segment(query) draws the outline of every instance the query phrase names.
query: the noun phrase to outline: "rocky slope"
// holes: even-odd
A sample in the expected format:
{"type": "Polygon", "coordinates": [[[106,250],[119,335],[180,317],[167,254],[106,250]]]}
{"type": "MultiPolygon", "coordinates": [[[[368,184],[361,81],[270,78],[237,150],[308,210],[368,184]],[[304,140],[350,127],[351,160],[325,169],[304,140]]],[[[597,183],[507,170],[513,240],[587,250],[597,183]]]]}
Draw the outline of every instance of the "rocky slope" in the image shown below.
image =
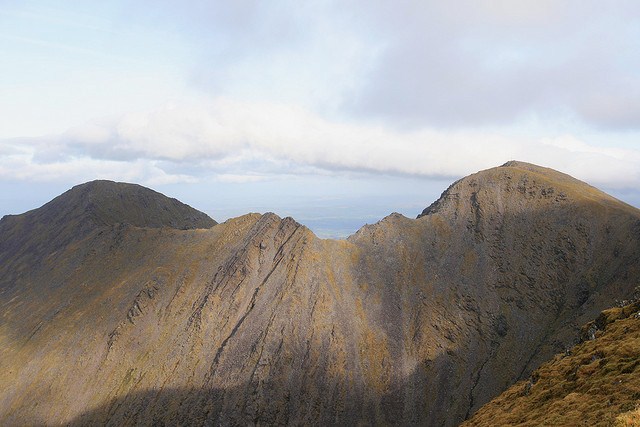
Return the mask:
{"type": "Polygon", "coordinates": [[[582,337],[584,342],[561,354],[556,355],[553,360],[539,367],[531,377],[518,383],[479,410],[472,418],[462,425],[469,426],[519,425],[524,426],[552,425],[559,426],[583,425],[598,426],[640,426],[640,302],[636,301],[628,305],[607,310],[583,328],[582,337]]]}
{"type": "Polygon", "coordinates": [[[138,185],[103,181],[93,181],[75,187],[41,207],[21,215],[6,215],[0,222],[0,264],[3,273],[0,277],[0,283],[10,284],[27,275],[44,273],[40,268],[43,261],[59,251],[84,238],[100,227],[107,229],[125,225],[154,228],[165,227],[183,229],[211,227],[217,223],[205,214],[180,202],[138,185]]]}
{"type": "Polygon", "coordinates": [[[524,163],[512,162],[457,181],[416,220],[394,214],[342,241],[322,240],[292,219],[252,213],[214,226],[211,219],[178,209],[158,214],[160,195],[141,190],[149,199],[141,205],[137,197],[123,199],[122,209],[89,211],[67,193],[39,210],[0,221],[0,391],[0,425],[183,424],[393,424],[456,425],[516,381],[527,377],[541,362],[574,343],[580,326],[634,291],[640,267],[640,212],[567,175],[524,163]],[[59,218],[55,225],[40,218],[59,218]]]}

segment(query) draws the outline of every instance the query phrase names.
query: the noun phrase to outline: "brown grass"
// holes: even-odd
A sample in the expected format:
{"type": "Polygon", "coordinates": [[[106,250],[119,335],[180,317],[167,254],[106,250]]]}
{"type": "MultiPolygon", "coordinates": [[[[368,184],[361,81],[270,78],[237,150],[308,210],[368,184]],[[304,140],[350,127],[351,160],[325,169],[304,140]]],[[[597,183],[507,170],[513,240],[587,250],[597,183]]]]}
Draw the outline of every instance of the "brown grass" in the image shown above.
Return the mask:
{"type": "Polygon", "coordinates": [[[630,411],[619,415],[616,419],[614,423],[614,427],[629,427],[640,426],[640,405],[638,405],[635,410],[630,411]]]}
{"type": "Polygon", "coordinates": [[[636,303],[630,306],[608,310],[598,318],[600,329],[596,333],[596,338],[576,346],[567,354],[558,355],[551,361],[540,367],[529,380],[519,382],[477,412],[465,425],[482,426],[535,425],[574,426],[584,425],[595,426],[640,426],[640,317],[638,313],[640,304],[636,303]]]}

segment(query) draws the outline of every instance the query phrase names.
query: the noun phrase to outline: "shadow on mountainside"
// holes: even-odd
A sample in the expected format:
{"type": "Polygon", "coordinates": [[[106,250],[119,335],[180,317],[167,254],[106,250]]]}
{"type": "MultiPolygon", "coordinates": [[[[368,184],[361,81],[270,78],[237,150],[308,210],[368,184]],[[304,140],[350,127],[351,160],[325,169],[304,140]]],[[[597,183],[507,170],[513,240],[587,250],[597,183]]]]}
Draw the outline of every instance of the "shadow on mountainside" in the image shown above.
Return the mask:
{"type": "MultiPolygon", "coordinates": [[[[426,363],[408,378],[394,385],[383,394],[363,386],[346,384],[345,378],[310,383],[294,384],[283,382],[252,383],[226,388],[205,389],[185,388],[175,388],[134,392],[102,404],[77,416],[67,424],[72,427],[103,425],[112,426],[135,426],[142,425],[165,426],[270,425],[395,425],[455,426],[464,420],[459,416],[461,409],[451,405],[452,418],[447,416],[448,408],[435,414],[422,410],[427,400],[434,399],[438,401],[447,399],[438,397],[438,389],[447,383],[454,367],[446,356],[435,361],[426,363]],[[435,375],[427,373],[433,365],[441,368],[435,375]]],[[[48,426],[47,421],[21,420],[30,424],[48,426]]],[[[447,406],[449,402],[442,401],[441,406],[447,406]]]]}
{"type": "Polygon", "coordinates": [[[364,293],[363,300],[374,301],[378,291],[387,336],[412,336],[415,343],[428,324],[429,339],[422,340],[422,344],[445,343],[436,362],[422,361],[431,368],[424,374],[418,369],[404,384],[410,388],[412,381],[429,382],[427,389],[436,391],[424,404],[433,425],[454,424],[471,415],[481,406],[517,380],[525,378],[545,360],[575,344],[580,326],[596,317],[600,311],[631,295],[640,273],[640,220],[636,209],[616,209],[615,205],[582,200],[569,205],[561,203],[522,212],[499,213],[490,209],[490,199],[473,207],[477,195],[474,191],[469,198],[472,205],[465,217],[450,216],[447,223],[435,212],[416,221],[393,214],[375,225],[366,227],[352,241],[363,249],[359,281],[373,284],[364,293]],[[435,375],[442,376],[440,381],[431,378],[435,375]]]}

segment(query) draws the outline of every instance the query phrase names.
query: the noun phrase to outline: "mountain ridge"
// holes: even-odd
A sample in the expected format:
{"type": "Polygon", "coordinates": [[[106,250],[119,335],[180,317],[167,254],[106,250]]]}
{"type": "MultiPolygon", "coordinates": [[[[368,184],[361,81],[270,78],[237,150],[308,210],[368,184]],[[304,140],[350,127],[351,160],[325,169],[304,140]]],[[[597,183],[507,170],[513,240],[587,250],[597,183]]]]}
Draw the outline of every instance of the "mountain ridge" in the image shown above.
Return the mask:
{"type": "Polygon", "coordinates": [[[346,240],[321,239],[293,219],[270,214],[248,214],[208,228],[138,227],[117,222],[90,229],[82,238],[43,247],[40,252],[13,252],[0,245],[0,328],[0,387],[0,421],[6,425],[49,423],[147,424],[155,422],[307,424],[366,423],[456,425],[513,383],[528,376],[543,361],[575,342],[582,324],[633,291],[640,268],[640,212],[564,174],[532,171],[528,165],[510,163],[457,180],[434,209],[414,220],[395,213],[361,229],[346,240]]]}
{"type": "MultiPolygon", "coordinates": [[[[555,191],[553,187],[560,187],[561,192],[555,196],[557,201],[568,196],[565,192],[571,192],[573,197],[589,199],[602,204],[624,205],[632,210],[637,209],[615,198],[598,189],[561,172],[529,163],[511,160],[500,166],[478,172],[457,180],[446,189],[439,198],[420,213],[417,218],[424,216],[444,208],[451,199],[456,197],[456,190],[467,181],[472,180],[478,177],[489,178],[497,181],[506,179],[511,180],[514,176],[514,172],[523,174],[527,178],[517,183],[515,189],[524,195],[527,190],[529,178],[535,183],[535,180],[552,185],[546,188],[539,188],[543,196],[553,196],[552,192],[546,193],[550,190],[555,191]],[[577,186],[580,191],[575,191],[577,186]]],[[[534,193],[527,196],[535,196],[534,193]]]]}

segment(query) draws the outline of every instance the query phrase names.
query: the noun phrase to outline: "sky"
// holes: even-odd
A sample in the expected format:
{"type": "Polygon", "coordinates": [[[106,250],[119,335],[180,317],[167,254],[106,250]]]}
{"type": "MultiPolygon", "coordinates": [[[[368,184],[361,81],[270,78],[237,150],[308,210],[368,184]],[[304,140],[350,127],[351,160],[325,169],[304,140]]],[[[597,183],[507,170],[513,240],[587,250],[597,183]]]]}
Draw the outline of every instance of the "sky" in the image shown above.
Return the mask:
{"type": "Polygon", "coordinates": [[[414,218],[457,178],[516,159],[561,170],[640,208],[640,1],[485,0],[409,1],[398,0],[218,1],[14,1],[0,0],[0,215],[20,213],[39,206],[74,185],[94,179],[108,179],[142,184],[181,200],[221,221],[244,213],[273,211],[282,216],[291,215],[323,237],[343,237],[395,211],[414,218]]]}

